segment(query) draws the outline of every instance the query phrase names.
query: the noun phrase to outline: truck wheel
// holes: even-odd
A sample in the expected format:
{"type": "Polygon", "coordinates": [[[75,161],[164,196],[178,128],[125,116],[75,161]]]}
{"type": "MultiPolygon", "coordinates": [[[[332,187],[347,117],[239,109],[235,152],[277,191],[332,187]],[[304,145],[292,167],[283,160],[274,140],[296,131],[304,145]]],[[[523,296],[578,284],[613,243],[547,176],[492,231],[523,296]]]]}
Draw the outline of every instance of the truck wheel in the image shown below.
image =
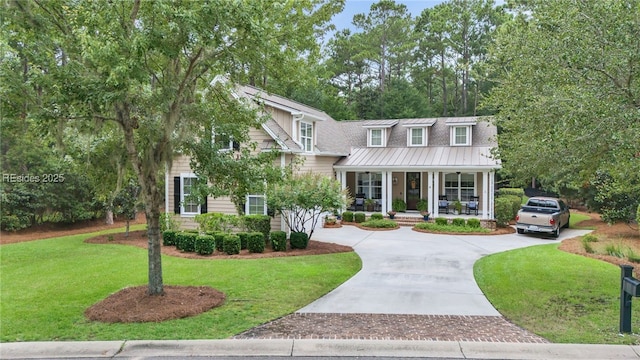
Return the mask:
{"type": "Polygon", "coordinates": [[[570,216],[567,220],[567,223],[562,227],[565,228],[569,228],[570,216]]]}
{"type": "Polygon", "coordinates": [[[524,234],[524,229],[522,229],[518,228],[517,231],[518,234],[524,234]]]}
{"type": "Polygon", "coordinates": [[[560,234],[560,227],[556,228],[552,234],[552,235],[554,238],[558,238],[560,234]]]}

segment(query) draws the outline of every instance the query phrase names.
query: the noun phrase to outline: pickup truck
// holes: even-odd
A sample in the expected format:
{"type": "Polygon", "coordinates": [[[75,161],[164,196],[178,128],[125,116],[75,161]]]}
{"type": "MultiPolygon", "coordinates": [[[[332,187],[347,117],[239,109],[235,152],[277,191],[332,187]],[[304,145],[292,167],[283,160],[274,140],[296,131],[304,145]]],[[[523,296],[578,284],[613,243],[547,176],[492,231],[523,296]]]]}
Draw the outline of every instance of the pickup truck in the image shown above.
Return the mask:
{"type": "Polygon", "coordinates": [[[560,199],[548,197],[532,197],[521,208],[518,212],[516,218],[516,228],[518,233],[522,234],[526,232],[548,233],[557,238],[559,236],[561,228],[567,228],[569,225],[570,214],[569,207],[560,199]]]}

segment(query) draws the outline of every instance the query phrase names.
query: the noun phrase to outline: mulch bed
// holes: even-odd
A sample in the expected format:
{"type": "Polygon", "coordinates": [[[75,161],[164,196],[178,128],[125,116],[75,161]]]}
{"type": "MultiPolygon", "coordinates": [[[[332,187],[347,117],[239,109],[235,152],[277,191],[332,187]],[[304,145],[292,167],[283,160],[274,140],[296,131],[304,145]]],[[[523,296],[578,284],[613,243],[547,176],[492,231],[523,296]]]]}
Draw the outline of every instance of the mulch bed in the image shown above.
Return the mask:
{"type": "MultiPolygon", "coordinates": [[[[162,246],[162,253],[166,255],[171,256],[193,259],[252,259],[294,256],[317,255],[354,251],[352,247],[332,243],[328,243],[310,240],[306,249],[292,249],[288,248],[286,252],[275,252],[268,245],[263,253],[251,253],[246,250],[241,250],[240,254],[234,255],[229,255],[217,251],[210,255],[200,255],[196,253],[184,252],[178,250],[173,246],[162,246]]],[[[129,237],[125,237],[124,233],[102,235],[90,238],[84,241],[87,243],[98,244],[112,244],[129,245],[147,249],[148,241],[145,230],[130,232],[129,237]]]]}
{"type": "Polygon", "coordinates": [[[200,314],[223,304],[226,297],[224,293],[210,287],[180,286],[164,286],[164,294],[160,296],[148,296],[146,286],[138,286],[124,289],[108,297],[102,301],[92,306],[85,311],[85,315],[89,320],[110,323],[157,322],[173,319],[183,318],[200,314]]]}

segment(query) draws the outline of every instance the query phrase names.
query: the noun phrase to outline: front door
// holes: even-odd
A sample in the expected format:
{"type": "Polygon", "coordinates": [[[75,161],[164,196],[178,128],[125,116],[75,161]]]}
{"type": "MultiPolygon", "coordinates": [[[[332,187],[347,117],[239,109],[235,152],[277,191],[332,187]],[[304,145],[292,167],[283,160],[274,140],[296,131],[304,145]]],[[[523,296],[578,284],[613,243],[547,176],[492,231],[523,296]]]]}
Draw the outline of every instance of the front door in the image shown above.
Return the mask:
{"type": "Polygon", "coordinates": [[[420,172],[407,172],[406,175],[406,201],[408,210],[417,210],[416,204],[420,198],[420,189],[421,185],[420,176],[420,172]]]}

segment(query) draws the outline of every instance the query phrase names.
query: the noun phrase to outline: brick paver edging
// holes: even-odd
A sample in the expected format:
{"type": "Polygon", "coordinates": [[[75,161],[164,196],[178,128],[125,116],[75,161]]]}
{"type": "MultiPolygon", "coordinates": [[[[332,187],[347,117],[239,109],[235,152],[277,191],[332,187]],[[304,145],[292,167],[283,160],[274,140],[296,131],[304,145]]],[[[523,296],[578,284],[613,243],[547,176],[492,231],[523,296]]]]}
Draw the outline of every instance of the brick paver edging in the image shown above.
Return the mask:
{"type": "Polygon", "coordinates": [[[336,314],[314,313],[295,313],[254,328],[235,336],[234,339],[350,339],[373,340],[412,340],[445,341],[502,342],[533,343],[549,343],[545,339],[529,332],[509,322],[505,318],[497,316],[410,315],[394,314],[336,314]]]}

